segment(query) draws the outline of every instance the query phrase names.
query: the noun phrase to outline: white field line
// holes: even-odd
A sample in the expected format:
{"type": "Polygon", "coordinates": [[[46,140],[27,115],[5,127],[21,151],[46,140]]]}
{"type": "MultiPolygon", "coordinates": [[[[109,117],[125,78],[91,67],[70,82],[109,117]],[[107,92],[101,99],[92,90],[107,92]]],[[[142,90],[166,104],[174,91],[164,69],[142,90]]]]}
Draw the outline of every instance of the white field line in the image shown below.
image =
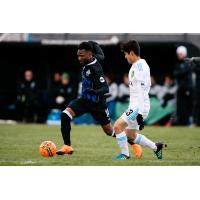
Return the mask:
{"type": "Polygon", "coordinates": [[[9,163],[22,164],[32,164],[37,163],[39,162],[29,160],[25,161],[20,161],[6,160],[0,160],[0,163],[9,163]]]}

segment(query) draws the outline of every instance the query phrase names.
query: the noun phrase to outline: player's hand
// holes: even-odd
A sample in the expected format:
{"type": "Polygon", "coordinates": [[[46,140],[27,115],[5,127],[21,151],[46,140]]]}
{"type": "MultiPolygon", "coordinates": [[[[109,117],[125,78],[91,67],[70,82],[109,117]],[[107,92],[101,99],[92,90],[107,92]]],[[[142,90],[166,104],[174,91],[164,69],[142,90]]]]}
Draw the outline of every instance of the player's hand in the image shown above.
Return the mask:
{"type": "Polygon", "coordinates": [[[143,130],[144,128],[144,123],[143,116],[140,114],[138,114],[136,118],[137,122],[139,126],[139,130],[143,130]]]}

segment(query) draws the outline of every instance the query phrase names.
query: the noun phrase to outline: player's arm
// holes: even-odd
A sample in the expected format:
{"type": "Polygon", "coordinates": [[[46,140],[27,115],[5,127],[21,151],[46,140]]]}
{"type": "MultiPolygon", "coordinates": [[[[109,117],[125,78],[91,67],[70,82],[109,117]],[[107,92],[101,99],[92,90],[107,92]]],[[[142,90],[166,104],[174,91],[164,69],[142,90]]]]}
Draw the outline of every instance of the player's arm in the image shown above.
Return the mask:
{"type": "Polygon", "coordinates": [[[98,77],[95,81],[97,82],[98,86],[98,88],[94,89],[93,90],[94,93],[98,95],[104,95],[108,93],[109,93],[109,89],[104,77],[105,76],[102,76],[98,77]]]}
{"type": "MultiPolygon", "coordinates": [[[[86,89],[85,92],[89,92],[89,93],[102,96],[108,94],[109,93],[109,89],[107,85],[102,83],[98,83],[99,85],[100,86],[96,89],[92,88],[90,89],[86,89]]],[[[98,80],[95,81],[98,82],[98,80]]]]}
{"type": "Polygon", "coordinates": [[[91,41],[87,41],[92,45],[93,49],[93,56],[99,61],[103,61],[105,57],[103,51],[97,42],[91,41]]]}
{"type": "Polygon", "coordinates": [[[102,96],[108,93],[109,93],[109,88],[107,83],[104,77],[103,71],[101,67],[98,66],[98,67],[95,66],[91,68],[92,74],[93,74],[92,79],[93,84],[94,82],[94,88],[93,86],[92,91],[94,94],[102,96]]]}
{"type": "Polygon", "coordinates": [[[138,81],[137,85],[138,93],[138,114],[136,118],[137,122],[139,126],[139,130],[143,130],[144,128],[144,120],[142,114],[143,114],[144,106],[144,82],[142,81],[138,81]]]}

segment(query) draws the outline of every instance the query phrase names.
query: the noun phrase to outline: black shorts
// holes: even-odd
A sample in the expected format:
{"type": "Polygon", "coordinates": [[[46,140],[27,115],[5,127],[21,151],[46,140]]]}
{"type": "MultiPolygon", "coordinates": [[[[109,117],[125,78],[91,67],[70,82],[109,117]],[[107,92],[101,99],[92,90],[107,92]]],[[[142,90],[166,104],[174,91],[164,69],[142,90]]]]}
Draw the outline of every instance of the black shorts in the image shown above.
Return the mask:
{"type": "Polygon", "coordinates": [[[109,112],[107,107],[106,104],[102,103],[96,103],[90,102],[86,100],[83,100],[81,97],[70,102],[68,106],[70,108],[75,112],[75,117],[81,116],[82,115],[86,113],[90,113],[95,120],[101,125],[105,125],[110,123],[110,121],[109,112]]]}

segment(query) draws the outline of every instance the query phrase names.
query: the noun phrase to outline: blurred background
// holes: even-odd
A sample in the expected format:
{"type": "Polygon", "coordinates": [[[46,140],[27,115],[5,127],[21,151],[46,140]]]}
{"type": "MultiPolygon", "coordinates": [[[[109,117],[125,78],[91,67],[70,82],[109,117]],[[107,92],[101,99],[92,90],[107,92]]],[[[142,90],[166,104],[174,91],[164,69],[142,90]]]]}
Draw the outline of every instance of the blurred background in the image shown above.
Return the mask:
{"type": "MultiPolygon", "coordinates": [[[[184,59],[200,56],[200,34],[93,34],[48,34],[0,33],[0,123],[35,123],[60,124],[60,113],[67,105],[69,101],[80,95],[81,91],[80,78],[81,69],[77,60],[76,54],[78,44],[83,41],[94,40],[100,44],[105,54],[105,59],[102,63],[110,91],[110,95],[107,100],[112,121],[119,117],[127,107],[129,98],[128,81],[127,76],[130,66],[126,61],[123,54],[120,50],[120,42],[135,39],[140,43],[141,49],[141,57],[145,59],[149,65],[151,70],[151,76],[152,85],[150,93],[151,103],[151,110],[149,116],[145,122],[148,125],[165,126],[186,126],[191,127],[200,125],[200,65],[184,59]]],[[[90,115],[86,114],[74,120],[74,124],[96,124],[90,115]]]]}

